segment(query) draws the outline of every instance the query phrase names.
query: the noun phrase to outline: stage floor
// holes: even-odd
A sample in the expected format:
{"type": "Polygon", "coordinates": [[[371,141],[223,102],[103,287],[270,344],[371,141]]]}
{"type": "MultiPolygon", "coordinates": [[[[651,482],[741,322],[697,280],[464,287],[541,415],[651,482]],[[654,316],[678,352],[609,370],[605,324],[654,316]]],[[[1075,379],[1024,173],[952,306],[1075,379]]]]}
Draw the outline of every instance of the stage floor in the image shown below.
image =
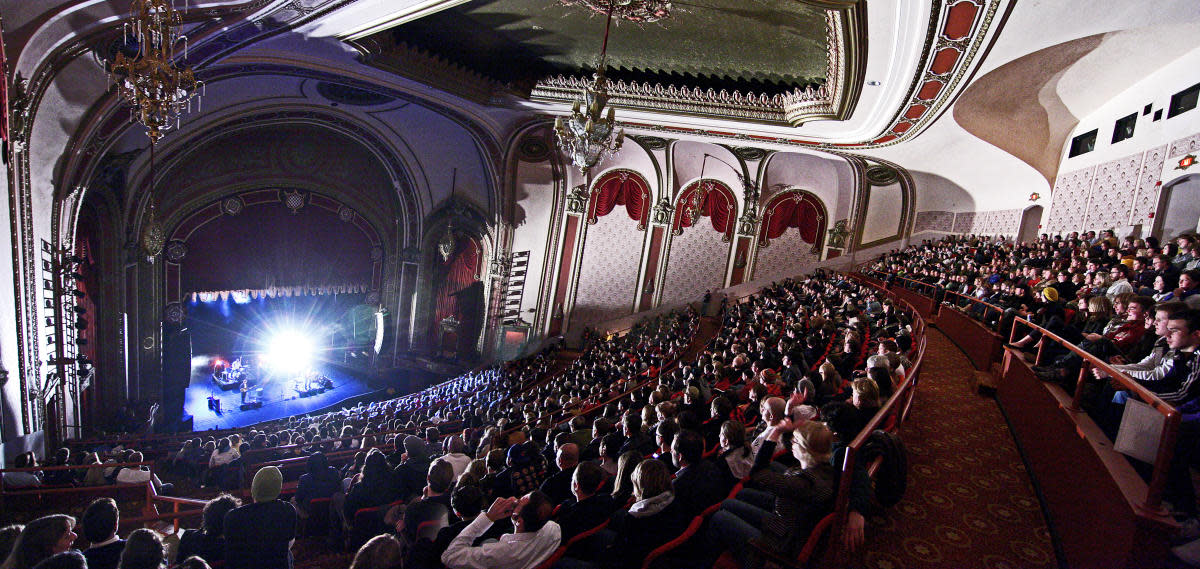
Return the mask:
{"type": "Polygon", "coordinates": [[[318,366],[318,370],[332,380],[333,388],[322,393],[302,398],[294,391],[290,380],[275,380],[265,386],[261,395],[262,407],[241,411],[241,393],[237,388],[224,392],[212,381],[210,364],[212,357],[200,355],[193,358],[189,387],[185,391],[184,412],[193,416],[193,427],[195,431],[235,428],[284,417],[306,413],[337,404],[341,401],[373,391],[363,379],[331,366],[318,366]],[[210,394],[220,399],[222,413],[218,415],[207,407],[210,394]]]}

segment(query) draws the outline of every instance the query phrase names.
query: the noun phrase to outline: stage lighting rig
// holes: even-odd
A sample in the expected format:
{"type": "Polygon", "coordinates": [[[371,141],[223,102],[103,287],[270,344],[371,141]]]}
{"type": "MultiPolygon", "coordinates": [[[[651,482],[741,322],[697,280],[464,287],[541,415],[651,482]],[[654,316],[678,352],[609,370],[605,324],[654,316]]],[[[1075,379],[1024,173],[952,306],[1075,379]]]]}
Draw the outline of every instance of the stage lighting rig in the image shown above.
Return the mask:
{"type": "Polygon", "coordinates": [[[312,337],[297,330],[289,329],[281,329],[273,334],[267,342],[264,354],[264,359],[268,366],[279,372],[288,373],[300,373],[308,369],[315,360],[316,350],[316,344],[312,337]]]}

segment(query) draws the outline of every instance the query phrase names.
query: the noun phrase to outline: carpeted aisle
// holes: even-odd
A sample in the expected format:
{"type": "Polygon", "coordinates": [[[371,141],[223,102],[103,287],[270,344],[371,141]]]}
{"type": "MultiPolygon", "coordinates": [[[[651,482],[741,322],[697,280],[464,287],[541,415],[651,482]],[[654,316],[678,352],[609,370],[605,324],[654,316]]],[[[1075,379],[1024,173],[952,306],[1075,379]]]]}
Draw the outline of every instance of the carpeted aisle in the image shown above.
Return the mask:
{"type": "Polygon", "coordinates": [[[1013,439],[994,400],[971,393],[967,375],[974,371],[966,356],[939,331],[930,328],[925,366],[910,418],[900,434],[909,451],[910,468],[909,487],[904,499],[895,507],[868,520],[865,566],[872,568],[891,569],[931,567],[970,567],[983,569],[1053,567],[1057,566],[1045,519],[1013,439]]]}

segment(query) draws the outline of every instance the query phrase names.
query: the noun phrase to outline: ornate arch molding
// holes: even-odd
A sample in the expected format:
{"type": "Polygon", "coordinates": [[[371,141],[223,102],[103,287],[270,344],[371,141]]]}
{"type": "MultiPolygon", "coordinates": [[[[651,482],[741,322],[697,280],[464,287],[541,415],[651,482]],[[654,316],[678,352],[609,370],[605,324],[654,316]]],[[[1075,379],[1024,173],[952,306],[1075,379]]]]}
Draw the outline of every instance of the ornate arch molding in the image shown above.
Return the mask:
{"type": "MultiPolygon", "coordinates": [[[[481,257],[484,261],[496,254],[498,229],[491,226],[487,217],[472,204],[452,196],[427,217],[424,224],[425,229],[420,242],[419,270],[424,276],[418,280],[414,310],[412,338],[417,343],[429,340],[423,331],[431,329],[434,317],[435,290],[429,274],[433,276],[435,264],[441,261],[438,244],[447,232],[457,233],[478,241],[482,248],[481,257]]],[[[490,294],[487,273],[491,268],[488,263],[482,262],[477,277],[484,285],[483,327],[475,349],[480,349],[487,336],[487,332],[490,294]]]]}
{"type": "Polygon", "coordinates": [[[623,205],[636,211],[636,216],[630,216],[639,222],[638,229],[645,231],[649,218],[649,211],[651,206],[649,185],[642,175],[632,170],[621,168],[617,168],[608,171],[596,178],[592,185],[587,210],[587,224],[595,224],[601,216],[611,213],[617,205],[623,205]],[[605,199],[615,199],[613,203],[605,203],[605,199]]]}
{"type": "MultiPolygon", "coordinates": [[[[781,209],[789,206],[788,201],[793,202],[792,207],[800,208],[800,212],[809,209],[815,212],[817,225],[814,230],[814,239],[810,242],[806,237],[804,240],[813,244],[811,252],[819,254],[823,248],[826,229],[830,224],[828,209],[822,200],[812,192],[797,188],[790,188],[781,191],[770,197],[764,205],[759,232],[758,249],[765,248],[770,245],[770,232],[773,220],[778,216],[783,214],[781,209]]],[[[795,226],[789,224],[783,227],[783,231],[787,231],[795,226]]],[[[803,228],[799,228],[803,239],[803,228]]]]}
{"type": "MultiPolygon", "coordinates": [[[[412,247],[418,243],[421,230],[420,203],[410,171],[398,158],[393,148],[368,128],[345,116],[325,113],[310,107],[292,108],[228,116],[212,125],[199,135],[186,139],[169,140],[162,152],[161,166],[156,166],[156,187],[162,187],[162,180],[172,169],[192,158],[194,154],[216,139],[238,132],[251,131],[268,127],[304,125],[327,129],[351,139],[367,150],[392,182],[392,187],[386,200],[392,211],[372,211],[372,206],[350,196],[341,197],[377,227],[397,225],[399,247],[412,247]]],[[[126,214],[127,224],[133,236],[140,235],[148,197],[144,190],[149,167],[144,161],[135,167],[126,185],[134,189],[128,202],[126,214]]],[[[196,197],[179,210],[186,212],[229,191],[229,185],[203,185],[197,186],[196,197]]],[[[306,185],[306,181],[289,177],[284,173],[273,177],[272,182],[279,185],[306,185]]]]}
{"type": "Polygon", "coordinates": [[[701,180],[696,180],[686,185],[679,193],[675,201],[673,217],[671,227],[674,235],[681,235],[688,227],[696,227],[700,222],[699,218],[692,220],[688,219],[687,206],[703,185],[708,193],[698,207],[703,216],[708,217],[713,221],[713,230],[722,233],[722,241],[731,242],[737,226],[738,202],[731,188],[723,182],[718,180],[706,178],[701,180]],[[715,193],[727,206],[727,211],[721,212],[724,216],[724,229],[719,229],[713,216],[715,212],[713,208],[717,207],[715,193]]]}
{"type": "Polygon", "coordinates": [[[854,202],[851,220],[853,238],[850,244],[853,249],[862,249],[876,246],[903,239],[911,235],[915,221],[916,196],[915,184],[911,175],[907,170],[892,162],[872,157],[867,158],[850,155],[844,155],[854,167],[858,191],[854,202]],[[871,185],[889,185],[896,182],[900,186],[902,199],[901,220],[897,234],[863,244],[862,238],[871,185]],[[876,169],[880,166],[891,171],[889,176],[884,176],[876,169]]]}
{"type": "Polygon", "coordinates": [[[275,203],[296,212],[308,207],[316,207],[336,214],[340,220],[354,226],[367,237],[371,247],[372,274],[367,304],[378,304],[383,280],[386,244],[383,238],[385,234],[351,207],[328,195],[311,190],[291,188],[284,189],[266,188],[229,193],[201,207],[195,208],[180,216],[175,223],[168,225],[171,229],[165,250],[165,284],[166,319],[175,323],[182,320],[183,313],[171,307],[182,301],[180,264],[187,252],[187,241],[193,233],[202,227],[223,217],[239,215],[246,206],[275,203]]]}

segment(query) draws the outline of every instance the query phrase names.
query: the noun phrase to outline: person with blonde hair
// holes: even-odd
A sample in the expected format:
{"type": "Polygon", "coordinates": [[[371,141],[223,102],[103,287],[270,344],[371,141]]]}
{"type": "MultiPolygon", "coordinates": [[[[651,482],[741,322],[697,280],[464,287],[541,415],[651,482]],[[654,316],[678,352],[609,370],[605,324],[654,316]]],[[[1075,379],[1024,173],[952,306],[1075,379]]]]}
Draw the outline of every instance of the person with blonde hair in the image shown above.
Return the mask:
{"type": "Polygon", "coordinates": [[[616,557],[616,566],[629,568],[638,567],[651,551],[681,534],[690,520],[682,503],[678,501],[672,489],[670,468],[662,461],[654,458],[641,461],[633,471],[633,494],[636,501],[627,512],[620,512],[611,520],[609,528],[617,533],[611,550],[616,557]]]}
{"type": "Polygon", "coordinates": [[[787,557],[794,556],[805,541],[817,521],[832,509],[837,473],[831,462],[834,433],[822,422],[810,421],[797,425],[786,419],[770,429],[770,433],[757,455],[748,486],[733,499],[725,501],[721,509],[712,516],[708,535],[710,542],[729,550],[743,567],[749,565],[747,541],[753,539],[765,547],[787,557]],[[782,472],[777,472],[770,468],[773,455],[784,434],[793,432],[791,450],[800,465],[782,472]]]}
{"type": "Polygon", "coordinates": [[[397,569],[403,565],[403,552],[401,544],[396,538],[389,534],[383,534],[373,537],[361,546],[355,555],[348,569],[397,569]]]}

